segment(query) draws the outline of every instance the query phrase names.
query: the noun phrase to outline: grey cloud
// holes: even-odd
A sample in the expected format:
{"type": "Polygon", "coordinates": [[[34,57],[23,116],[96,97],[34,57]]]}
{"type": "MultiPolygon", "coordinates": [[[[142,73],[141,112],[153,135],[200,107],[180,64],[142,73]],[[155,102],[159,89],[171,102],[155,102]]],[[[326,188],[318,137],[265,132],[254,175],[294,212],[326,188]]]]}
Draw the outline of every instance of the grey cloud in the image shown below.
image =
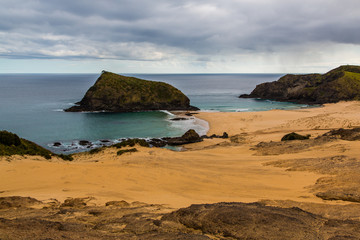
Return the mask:
{"type": "Polygon", "coordinates": [[[146,60],[158,60],[185,53],[194,55],[196,59],[210,59],[211,55],[240,53],[244,51],[277,51],[290,46],[310,44],[314,42],[326,42],[360,44],[360,34],[358,22],[360,22],[360,2],[356,0],[298,0],[294,1],[280,0],[244,1],[188,0],[179,1],[163,0],[152,1],[144,0],[106,0],[102,1],[74,0],[51,1],[45,0],[34,1],[0,0],[2,7],[0,11],[0,57],[33,58],[43,57],[54,58],[104,58],[146,60]]]}

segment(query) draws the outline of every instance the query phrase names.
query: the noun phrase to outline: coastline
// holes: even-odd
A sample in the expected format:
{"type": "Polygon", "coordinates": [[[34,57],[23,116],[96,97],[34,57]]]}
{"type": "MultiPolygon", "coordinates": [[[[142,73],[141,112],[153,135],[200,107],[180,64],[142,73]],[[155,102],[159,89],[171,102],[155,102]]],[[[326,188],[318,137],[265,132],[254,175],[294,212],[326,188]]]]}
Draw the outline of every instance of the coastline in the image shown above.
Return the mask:
{"type": "MultiPolygon", "coordinates": [[[[232,113],[214,112],[200,112],[196,117],[209,122],[210,128],[208,134],[220,134],[227,132],[231,139],[207,139],[203,142],[186,145],[186,152],[176,152],[165,149],[136,147],[139,152],[117,156],[115,149],[111,148],[97,154],[77,153],[73,162],[65,162],[58,159],[46,161],[40,157],[2,157],[0,163],[0,196],[29,196],[44,200],[54,198],[62,201],[69,197],[93,197],[96,204],[103,204],[107,201],[114,200],[139,201],[156,204],[166,204],[174,208],[185,207],[194,203],[211,203],[227,201],[252,202],[266,199],[277,200],[287,200],[317,203],[343,204],[342,201],[325,201],[315,196],[312,189],[318,179],[327,176],[322,173],[311,171],[286,171],[282,168],[264,165],[270,161],[312,157],[323,157],[342,154],[339,146],[332,149],[333,142],[297,153],[286,153],[274,155],[260,155],[252,149],[258,142],[277,141],[285,134],[294,131],[303,134],[311,134],[313,138],[331,129],[343,127],[360,126],[359,116],[360,102],[342,102],[335,104],[327,104],[321,108],[290,110],[274,110],[263,112],[236,112],[232,113]]],[[[354,146],[353,142],[344,143],[350,148],[354,146]]],[[[346,150],[352,154],[356,149],[346,150]]]]}

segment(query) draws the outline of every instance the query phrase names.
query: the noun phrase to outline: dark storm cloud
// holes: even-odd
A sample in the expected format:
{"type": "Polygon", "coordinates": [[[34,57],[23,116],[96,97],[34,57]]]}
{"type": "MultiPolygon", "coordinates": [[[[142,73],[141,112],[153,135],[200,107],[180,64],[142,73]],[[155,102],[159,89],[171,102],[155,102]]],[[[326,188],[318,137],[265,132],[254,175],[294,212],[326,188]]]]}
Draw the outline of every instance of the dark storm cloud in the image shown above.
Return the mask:
{"type": "Polygon", "coordinates": [[[256,1],[244,0],[205,1],[201,0],[184,1],[159,0],[155,1],[143,0],[105,0],[101,1],[75,0],[50,1],[46,0],[30,1],[10,0],[0,0],[0,56],[10,58],[94,58],[156,60],[177,56],[184,53],[195,55],[195,59],[206,59],[212,55],[240,53],[244,51],[257,52],[277,51],[294,46],[325,42],[352,44],[360,44],[360,0],[297,0],[293,1],[283,0],[260,0],[256,1]]]}

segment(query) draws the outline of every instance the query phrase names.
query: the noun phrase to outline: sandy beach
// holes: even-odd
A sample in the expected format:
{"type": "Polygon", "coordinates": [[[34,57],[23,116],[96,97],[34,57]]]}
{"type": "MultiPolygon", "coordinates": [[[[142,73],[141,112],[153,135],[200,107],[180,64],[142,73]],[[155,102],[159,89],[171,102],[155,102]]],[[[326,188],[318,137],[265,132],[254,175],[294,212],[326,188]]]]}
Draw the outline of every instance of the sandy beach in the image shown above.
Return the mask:
{"type": "Polygon", "coordinates": [[[217,112],[211,113],[203,112],[195,116],[208,122],[210,126],[208,135],[228,132],[230,139],[207,139],[200,143],[186,145],[186,151],[177,152],[166,149],[137,147],[139,152],[116,156],[116,149],[109,149],[97,154],[82,153],[75,155],[75,160],[71,162],[63,161],[59,159],[46,160],[40,157],[1,157],[0,166],[0,196],[30,196],[43,201],[54,199],[62,201],[69,197],[92,197],[92,204],[101,204],[113,200],[138,201],[156,204],[166,204],[173,208],[185,207],[195,203],[236,202],[252,202],[264,200],[289,200],[301,202],[343,204],[343,201],[326,201],[313,194],[326,186],[319,186],[318,181],[335,173],[312,168],[299,171],[286,171],[291,165],[268,164],[269,162],[311,158],[324,158],[346,154],[348,158],[357,157],[360,152],[357,142],[338,140],[306,148],[300,151],[289,151],[288,146],[273,154],[253,147],[260,142],[280,141],[283,135],[295,131],[301,134],[310,134],[314,138],[332,129],[360,126],[360,102],[341,102],[336,104],[328,104],[322,107],[296,110],[275,110],[263,112],[241,112],[231,113],[217,112]]]}

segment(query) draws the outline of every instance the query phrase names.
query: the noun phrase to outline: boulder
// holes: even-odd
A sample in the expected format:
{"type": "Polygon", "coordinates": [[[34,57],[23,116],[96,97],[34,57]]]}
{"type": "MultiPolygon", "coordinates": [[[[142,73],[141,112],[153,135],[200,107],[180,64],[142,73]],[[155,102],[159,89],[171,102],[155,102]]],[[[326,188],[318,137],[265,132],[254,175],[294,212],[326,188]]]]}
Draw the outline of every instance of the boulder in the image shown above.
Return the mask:
{"type": "Polygon", "coordinates": [[[191,129],[190,129],[183,135],[181,137],[165,138],[164,139],[168,145],[173,145],[171,146],[177,145],[181,145],[186,144],[200,142],[204,140],[197,134],[195,130],[191,129]]]}
{"type": "Polygon", "coordinates": [[[95,111],[118,112],[148,111],[151,110],[199,110],[198,108],[191,106],[189,98],[176,88],[164,82],[159,82],[143,80],[138,78],[124,76],[104,71],[93,86],[88,90],[83,98],[77,105],[64,110],[68,112],[95,111]]]}
{"type": "Polygon", "coordinates": [[[294,132],[287,134],[282,137],[281,141],[297,140],[305,140],[310,138],[310,135],[303,136],[303,135],[298,134],[294,132]]]}

